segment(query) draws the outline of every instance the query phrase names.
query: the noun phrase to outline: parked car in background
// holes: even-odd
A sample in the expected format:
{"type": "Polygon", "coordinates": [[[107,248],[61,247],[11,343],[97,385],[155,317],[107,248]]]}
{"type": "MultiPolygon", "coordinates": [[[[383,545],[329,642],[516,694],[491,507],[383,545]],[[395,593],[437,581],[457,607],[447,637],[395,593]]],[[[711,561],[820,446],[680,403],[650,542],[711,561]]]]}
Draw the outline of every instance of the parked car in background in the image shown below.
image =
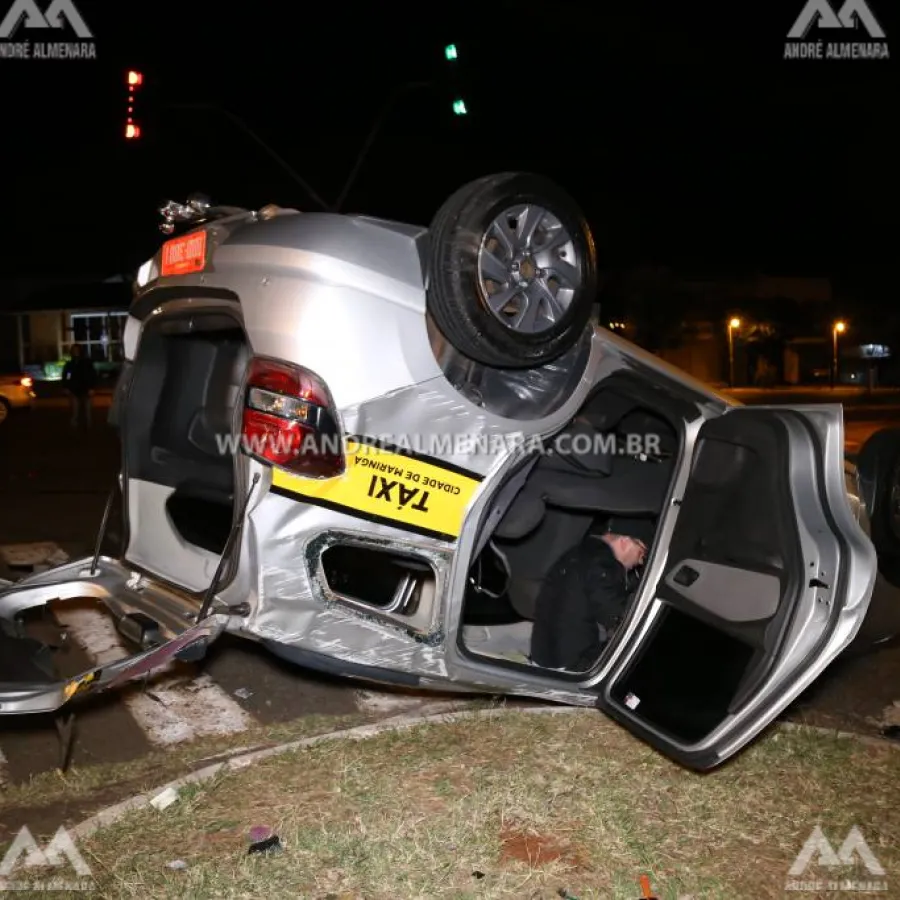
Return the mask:
{"type": "Polygon", "coordinates": [[[17,370],[12,370],[0,366],[0,424],[6,420],[11,410],[18,409],[31,409],[35,396],[33,388],[33,379],[17,370]]]}

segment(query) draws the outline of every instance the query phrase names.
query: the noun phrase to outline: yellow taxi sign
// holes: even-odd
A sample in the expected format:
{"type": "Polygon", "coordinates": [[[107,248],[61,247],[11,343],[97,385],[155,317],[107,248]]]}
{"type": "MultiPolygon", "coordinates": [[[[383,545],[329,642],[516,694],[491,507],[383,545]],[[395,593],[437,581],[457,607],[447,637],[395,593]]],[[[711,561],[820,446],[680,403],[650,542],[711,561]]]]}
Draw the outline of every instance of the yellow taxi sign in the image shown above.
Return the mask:
{"type": "Polygon", "coordinates": [[[467,508],[482,479],[479,475],[439,461],[363,443],[348,446],[347,468],[341,476],[324,480],[317,480],[293,475],[280,468],[274,468],[271,488],[274,493],[351,514],[370,521],[391,525],[441,540],[454,541],[459,537],[467,508]]]}

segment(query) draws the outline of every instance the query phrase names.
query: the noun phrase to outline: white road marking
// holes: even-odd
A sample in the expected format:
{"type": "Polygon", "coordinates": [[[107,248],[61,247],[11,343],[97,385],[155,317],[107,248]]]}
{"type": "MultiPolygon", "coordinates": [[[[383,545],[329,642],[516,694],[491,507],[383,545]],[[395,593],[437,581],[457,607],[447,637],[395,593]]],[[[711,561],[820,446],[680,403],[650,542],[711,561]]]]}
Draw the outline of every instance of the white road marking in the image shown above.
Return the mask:
{"type": "Polygon", "coordinates": [[[5,788],[8,782],[8,773],[7,769],[8,765],[8,761],[1,747],[0,750],[0,789],[5,788]]]}
{"type": "MultiPolygon", "coordinates": [[[[151,743],[157,746],[170,746],[202,737],[241,733],[255,724],[255,719],[206,675],[194,676],[195,668],[175,663],[148,682],[146,692],[140,689],[123,693],[122,698],[132,716],[151,743]]],[[[68,628],[72,639],[78,642],[99,665],[122,658],[134,652],[119,635],[111,618],[101,611],[88,608],[62,608],[55,612],[57,620],[68,628]]]]}
{"type": "Polygon", "coordinates": [[[360,711],[366,713],[376,713],[399,712],[415,708],[423,703],[423,698],[400,693],[386,692],[371,690],[356,690],[354,694],[357,705],[360,711]]]}

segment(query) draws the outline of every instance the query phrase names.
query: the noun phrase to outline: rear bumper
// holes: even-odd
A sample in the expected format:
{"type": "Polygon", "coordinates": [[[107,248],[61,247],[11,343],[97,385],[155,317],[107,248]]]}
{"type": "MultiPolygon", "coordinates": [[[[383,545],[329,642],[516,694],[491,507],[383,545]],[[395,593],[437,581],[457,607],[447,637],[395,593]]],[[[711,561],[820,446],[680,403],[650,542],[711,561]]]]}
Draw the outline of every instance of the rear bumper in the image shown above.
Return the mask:
{"type": "Polygon", "coordinates": [[[211,643],[222,634],[227,616],[210,615],[199,623],[195,621],[198,606],[191,601],[168,592],[111,560],[102,560],[91,575],[91,559],[83,559],[36,575],[14,584],[0,584],[0,628],[14,641],[20,636],[17,616],[30,609],[45,606],[52,601],[95,599],[114,617],[119,626],[136,621],[136,616],[146,617],[143,624],[152,621],[150,645],[135,654],[86,671],[72,678],[42,681],[9,679],[0,680],[0,715],[43,713],[56,711],[74,698],[115,688],[160,669],[176,659],[196,659],[203,656],[211,643]]]}

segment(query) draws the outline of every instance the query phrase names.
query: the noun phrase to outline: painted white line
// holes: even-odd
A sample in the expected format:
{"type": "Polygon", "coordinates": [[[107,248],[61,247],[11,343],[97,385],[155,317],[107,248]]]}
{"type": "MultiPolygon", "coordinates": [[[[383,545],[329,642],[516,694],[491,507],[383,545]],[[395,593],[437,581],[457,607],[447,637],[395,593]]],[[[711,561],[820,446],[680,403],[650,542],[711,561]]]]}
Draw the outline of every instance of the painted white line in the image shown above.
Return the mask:
{"type": "Polygon", "coordinates": [[[372,690],[358,690],[354,692],[355,701],[360,711],[366,713],[375,713],[398,712],[414,709],[422,705],[426,698],[397,693],[372,690]]]}
{"type": "MultiPolygon", "coordinates": [[[[206,675],[197,676],[195,667],[175,662],[151,680],[146,690],[128,691],[121,696],[129,712],[151,743],[157,746],[171,746],[201,737],[241,733],[256,723],[254,718],[206,675]]],[[[55,614],[60,624],[67,626],[71,635],[99,665],[122,658],[134,652],[119,635],[111,618],[101,611],[89,608],[60,608],[55,614]]]]}

